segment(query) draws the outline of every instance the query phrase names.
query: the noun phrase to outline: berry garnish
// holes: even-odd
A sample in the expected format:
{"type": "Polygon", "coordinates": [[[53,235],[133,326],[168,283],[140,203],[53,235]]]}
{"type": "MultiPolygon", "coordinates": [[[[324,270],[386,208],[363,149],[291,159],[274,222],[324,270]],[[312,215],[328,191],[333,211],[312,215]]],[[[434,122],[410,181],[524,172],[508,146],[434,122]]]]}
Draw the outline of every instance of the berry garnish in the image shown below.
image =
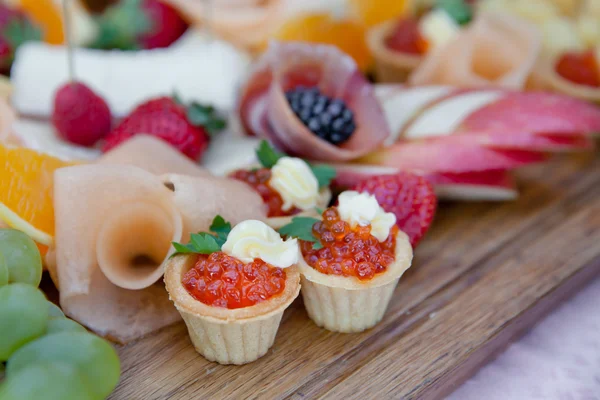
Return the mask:
{"type": "Polygon", "coordinates": [[[129,50],[163,48],[167,47],[177,40],[187,30],[188,25],[175,9],[166,2],[155,0],[122,0],[108,7],[98,19],[99,33],[92,47],[102,49],[112,49],[129,50]]]}
{"type": "Polygon", "coordinates": [[[136,135],[141,133],[155,136],[169,143],[191,159],[198,160],[207,147],[209,142],[209,135],[219,131],[224,128],[226,124],[224,119],[220,118],[212,107],[193,103],[187,107],[176,99],[169,97],[161,97],[144,102],[136,108],[114,129],[107,135],[104,151],[107,151],[136,135]]]}
{"type": "Polygon", "coordinates": [[[396,225],[409,236],[413,249],[429,228],[433,220],[437,204],[436,196],[433,188],[429,181],[422,177],[411,173],[403,172],[395,175],[388,175],[374,176],[358,183],[351,189],[360,192],[367,192],[374,195],[382,208],[387,212],[393,213],[396,217],[396,225]]]}
{"type": "Polygon", "coordinates": [[[55,96],[52,117],[52,122],[60,137],[69,142],[83,146],[91,146],[109,133],[111,126],[111,115],[110,110],[106,102],[83,83],[75,82],[71,82],[61,87],[57,92],[55,96]]]}
{"type": "Polygon", "coordinates": [[[398,52],[418,55],[425,54],[428,49],[428,41],[420,34],[419,21],[415,18],[408,17],[400,20],[398,22],[390,34],[385,41],[386,46],[391,49],[398,52]]]}
{"type": "Polygon", "coordinates": [[[354,114],[341,99],[333,99],[321,93],[318,88],[314,87],[310,88],[298,87],[286,92],[286,97],[293,111],[296,115],[310,131],[322,139],[335,145],[339,145],[349,140],[356,129],[356,125],[354,119],[354,114]]]}
{"type": "Polygon", "coordinates": [[[341,220],[336,208],[328,208],[322,213],[323,221],[312,218],[302,217],[294,218],[292,222],[279,230],[282,235],[294,236],[300,239],[300,247],[304,258],[308,265],[325,274],[347,276],[352,276],[362,280],[372,279],[376,274],[384,272],[395,260],[395,248],[397,227],[393,227],[385,241],[379,242],[371,233],[371,227],[358,225],[353,228],[345,221],[341,220]]]}

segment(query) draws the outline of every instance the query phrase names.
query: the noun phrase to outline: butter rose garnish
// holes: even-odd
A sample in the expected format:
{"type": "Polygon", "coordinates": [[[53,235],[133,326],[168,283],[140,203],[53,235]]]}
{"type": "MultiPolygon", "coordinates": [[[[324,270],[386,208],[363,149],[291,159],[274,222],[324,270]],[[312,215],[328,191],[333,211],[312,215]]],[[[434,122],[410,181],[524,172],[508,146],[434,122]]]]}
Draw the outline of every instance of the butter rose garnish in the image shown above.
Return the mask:
{"type": "Polygon", "coordinates": [[[389,234],[391,228],[396,222],[396,218],[394,214],[385,212],[380,206],[375,197],[367,193],[359,193],[355,191],[345,191],[339,195],[338,200],[339,203],[337,207],[340,218],[350,224],[351,227],[358,225],[364,226],[371,225],[371,234],[380,242],[385,241],[389,234]]]}
{"type": "Polygon", "coordinates": [[[271,178],[268,184],[279,193],[283,201],[282,210],[287,211],[295,207],[304,210],[310,209],[315,207],[319,198],[319,187],[317,179],[308,164],[300,158],[282,157],[277,162],[271,169],[271,178]]]}
{"type": "Polygon", "coordinates": [[[257,258],[262,260],[267,263],[280,268],[287,268],[297,263],[299,256],[299,249],[297,239],[288,238],[285,242],[276,231],[263,222],[256,220],[246,220],[235,226],[231,231],[226,241],[222,247],[223,252],[244,262],[248,263],[257,258]]]}
{"type": "Polygon", "coordinates": [[[280,194],[284,203],[282,207],[283,211],[289,211],[292,207],[296,207],[304,211],[315,207],[321,194],[318,190],[328,187],[336,174],[335,168],[325,165],[312,165],[299,158],[289,157],[275,150],[267,141],[262,140],[257,148],[256,153],[258,159],[263,167],[271,169],[271,178],[269,181],[269,185],[280,194]]]}
{"type": "Polygon", "coordinates": [[[216,216],[209,229],[212,233],[202,232],[191,235],[190,243],[184,244],[173,242],[176,254],[186,253],[209,254],[221,251],[246,263],[250,263],[257,258],[276,267],[286,268],[298,263],[299,247],[296,239],[288,239],[284,241],[277,232],[263,222],[256,220],[246,220],[237,225],[232,229],[230,223],[226,221],[220,216],[216,216]]]}

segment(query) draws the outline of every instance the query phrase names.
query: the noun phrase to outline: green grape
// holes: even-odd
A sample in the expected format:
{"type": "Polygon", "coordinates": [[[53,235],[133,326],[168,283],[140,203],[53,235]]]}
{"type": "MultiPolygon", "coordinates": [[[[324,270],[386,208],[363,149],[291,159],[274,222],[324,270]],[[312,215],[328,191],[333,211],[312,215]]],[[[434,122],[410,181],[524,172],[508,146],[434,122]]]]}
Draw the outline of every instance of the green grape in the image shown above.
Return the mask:
{"type": "Polygon", "coordinates": [[[8,377],[0,386],[0,400],[95,400],[86,385],[83,377],[76,367],[66,363],[56,362],[42,362],[31,364],[8,377]]]}
{"type": "Polygon", "coordinates": [[[120,372],[120,366],[118,357],[112,346],[106,341],[92,334],[81,332],[70,332],[66,331],[46,335],[22,347],[13,354],[7,364],[6,373],[9,378],[24,368],[35,363],[60,361],[76,367],[81,374],[86,384],[94,398],[104,399],[109,395],[118,383],[120,372]]]}
{"type": "Polygon", "coordinates": [[[61,309],[55,304],[49,301],[48,300],[49,311],[48,315],[50,316],[48,317],[65,317],[65,316],[61,309]]]}
{"type": "Polygon", "coordinates": [[[12,229],[0,229],[0,253],[4,256],[9,273],[9,282],[27,283],[37,287],[41,281],[42,271],[42,262],[40,253],[34,241],[24,233],[20,231],[12,229]]]}
{"type": "Polygon", "coordinates": [[[47,301],[43,293],[38,289],[30,285],[19,283],[14,283],[0,288],[0,361],[6,361],[18,348],[44,334],[46,330],[48,315],[48,310],[47,301]]]}
{"type": "Polygon", "coordinates": [[[7,285],[9,280],[9,273],[7,265],[6,267],[6,262],[4,257],[0,252],[0,287],[7,285]]]}
{"type": "Polygon", "coordinates": [[[65,331],[70,331],[87,332],[85,328],[76,322],[70,319],[63,317],[54,317],[48,319],[47,334],[65,331]]]}

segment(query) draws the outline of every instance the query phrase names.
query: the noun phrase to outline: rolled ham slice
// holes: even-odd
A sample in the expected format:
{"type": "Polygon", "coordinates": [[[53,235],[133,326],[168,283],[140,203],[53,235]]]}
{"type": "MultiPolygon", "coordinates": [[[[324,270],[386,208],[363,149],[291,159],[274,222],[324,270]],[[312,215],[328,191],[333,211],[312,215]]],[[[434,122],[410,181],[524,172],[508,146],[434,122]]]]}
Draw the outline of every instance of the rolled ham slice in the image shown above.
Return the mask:
{"type": "Polygon", "coordinates": [[[184,229],[183,238],[187,242],[190,234],[203,231],[207,233],[214,217],[219,214],[233,225],[248,219],[266,220],[266,206],[258,193],[244,183],[232,179],[210,176],[199,176],[195,177],[173,174],[161,175],[161,181],[172,190],[172,199],[182,216],[184,229]]]}
{"type": "Polygon", "coordinates": [[[58,169],[55,174],[54,195],[56,225],[55,240],[56,268],[60,289],[60,303],[66,314],[98,333],[109,336],[120,342],[127,342],[173,322],[179,318],[169,304],[167,293],[156,282],[162,276],[162,264],[169,254],[170,241],[180,241],[182,237],[182,218],[173,201],[171,191],[154,175],[138,167],[121,165],[82,165],[58,169]]]}
{"type": "Polygon", "coordinates": [[[378,82],[394,82],[396,83],[405,82],[413,71],[417,68],[424,58],[424,55],[419,55],[399,52],[387,47],[385,43],[387,38],[392,32],[397,22],[393,20],[385,22],[370,29],[367,33],[366,42],[374,58],[374,72],[378,82]]]}
{"type": "Polygon", "coordinates": [[[442,84],[469,87],[496,86],[514,89],[522,88],[534,67],[541,50],[541,37],[536,28],[525,21],[511,15],[480,13],[470,25],[445,44],[430,51],[409,78],[408,83],[412,85],[421,85],[442,84]]]}
{"type": "Polygon", "coordinates": [[[98,162],[102,164],[114,164],[131,165],[139,167],[154,174],[159,175],[170,173],[174,173],[192,176],[209,176],[210,172],[196,164],[187,157],[183,156],[180,152],[164,141],[154,136],[138,134],[103,155],[99,158],[98,162]]]}
{"type": "Polygon", "coordinates": [[[380,146],[389,134],[389,129],[380,105],[376,100],[372,87],[360,72],[352,58],[344,54],[332,46],[293,42],[281,43],[273,42],[266,53],[262,56],[242,92],[240,99],[240,115],[243,125],[249,133],[269,139],[272,143],[287,153],[309,159],[328,161],[340,161],[353,159],[366,154],[380,146]],[[349,141],[339,146],[335,146],[317,137],[295,116],[285,97],[285,91],[300,85],[318,87],[322,92],[331,97],[343,99],[354,112],[357,128],[349,141]]]}

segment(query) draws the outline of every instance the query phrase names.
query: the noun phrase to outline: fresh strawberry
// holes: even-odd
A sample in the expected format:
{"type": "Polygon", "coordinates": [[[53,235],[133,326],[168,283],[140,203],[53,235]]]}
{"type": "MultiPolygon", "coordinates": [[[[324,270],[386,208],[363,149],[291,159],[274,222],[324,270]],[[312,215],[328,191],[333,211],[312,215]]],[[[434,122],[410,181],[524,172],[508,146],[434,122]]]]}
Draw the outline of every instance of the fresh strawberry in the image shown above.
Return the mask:
{"type": "Polygon", "coordinates": [[[71,82],[61,87],[57,92],[54,99],[54,106],[52,116],[52,122],[59,135],[65,140],[72,143],[83,146],[91,146],[109,133],[111,126],[111,112],[106,102],[88,87],[82,83],[76,82],[71,82]]]}
{"type": "Polygon", "coordinates": [[[0,73],[8,73],[12,64],[17,47],[26,41],[31,40],[41,40],[41,31],[36,27],[32,23],[24,13],[19,10],[11,8],[1,3],[0,4],[0,73]]]}
{"type": "Polygon", "coordinates": [[[162,1],[156,0],[123,0],[109,7],[98,19],[100,33],[92,47],[106,49],[117,49],[128,50],[162,48],[167,47],[177,40],[187,29],[188,25],[174,8],[162,1]]]}
{"type": "Polygon", "coordinates": [[[370,177],[354,186],[352,190],[371,193],[376,197],[382,208],[396,215],[398,227],[409,236],[412,246],[415,247],[429,228],[433,220],[437,204],[437,200],[432,185],[423,177],[409,173],[404,172],[394,175],[382,175],[370,177]]]}
{"type": "Polygon", "coordinates": [[[198,160],[208,145],[209,141],[209,135],[224,128],[226,122],[219,118],[212,107],[193,103],[188,108],[178,101],[170,97],[161,97],[146,102],[140,105],[129,115],[107,136],[104,151],[107,151],[135,135],[140,133],[153,135],[162,139],[170,144],[192,159],[198,160]]]}

